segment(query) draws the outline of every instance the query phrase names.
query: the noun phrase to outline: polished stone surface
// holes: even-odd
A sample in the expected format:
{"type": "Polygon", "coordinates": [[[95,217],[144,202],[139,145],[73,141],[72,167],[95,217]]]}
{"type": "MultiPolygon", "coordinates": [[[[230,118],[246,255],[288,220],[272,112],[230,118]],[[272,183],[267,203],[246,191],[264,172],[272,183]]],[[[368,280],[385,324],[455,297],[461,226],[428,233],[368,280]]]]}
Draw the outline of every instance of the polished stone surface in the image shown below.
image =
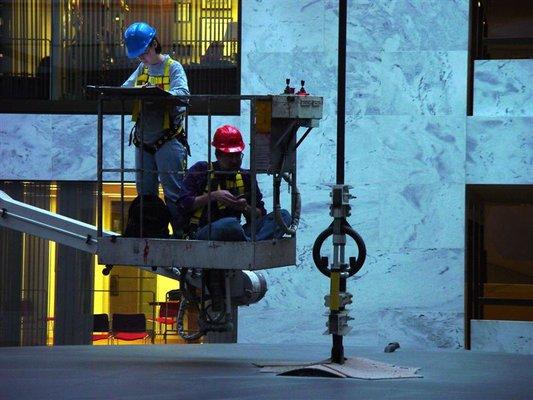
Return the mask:
{"type": "MultiPolygon", "coordinates": [[[[407,51],[447,51],[468,50],[468,24],[464,24],[468,19],[468,1],[464,0],[351,0],[348,4],[348,18],[347,41],[349,48],[353,51],[384,51],[388,52],[407,51]]],[[[327,37],[335,38],[338,31],[338,2],[334,0],[325,0],[325,32],[327,37]]],[[[336,40],[330,40],[329,45],[336,50],[336,40]]],[[[319,6],[309,2],[309,8],[319,6]]]]}
{"type": "Polygon", "coordinates": [[[484,117],[474,116],[467,119],[467,138],[466,179],[467,183],[486,184],[533,184],[533,117],[484,117]]]}
{"type": "MultiPolygon", "coordinates": [[[[347,343],[383,344],[400,339],[420,348],[461,347],[463,339],[464,201],[466,125],[467,0],[454,2],[452,6],[439,1],[377,1],[355,0],[349,3],[346,98],[346,140],[345,181],[353,186],[352,216],[348,220],[365,240],[368,252],[366,264],[356,276],[348,281],[348,290],[354,294],[354,304],[350,307],[354,335],[346,338],[347,343]],[[446,15],[446,19],[432,18],[435,14],[446,15]]],[[[323,297],[328,291],[328,281],[314,267],[311,255],[314,238],[330,224],[328,184],[335,183],[338,1],[284,2],[284,7],[265,7],[265,1],[243,3],[243,20],[255,21],[243,26],[242,91],[254,93],[280,93],[287,77],[297,89],[300,79],[305,79],[308,92],[325,97],[324,117],[301,146],[299,154],[299,187],[303,197],[301,228],[298,237],[298,262],[296,267],[265,271],[270,291],[262,302],[240,310],[239,342],[290,342],[294,334],[303,342],[325,342],[328,336],[316,336],[325,330],[323,297]],[[278,47],[273,43],[282,36],[287,37],[278,47]],[[280,21],[274,30],[266,21],[280,21]],[[323,40],[315,39],[323,31],[323,40]]],[[[358,255],[350,240],[346,255],[358,255]]]]}
{"type": "Polygon", "coordinates": [[[531,82],[533,82],[533,60],[479,60],[475,62],[474,87],[474,116],[533,116],[533,109],[531,105],[533,101],[533,92],[531,88],[531,82]]]}
{"type": "Polygon", "coordinates": [[[330,345],[303,346],[294,344],[284,345],[217,345],[75,346],[8,348],[0,348],[0,391],[2,399],[57,399],[104,398],[137,399],[141,398],[160,399],[338,399],[451,399],[529,399],[533,388],[533,356],[459,351],[417,351],[402,343],[394,353],[383,353],[383,347],[345,347],[346,357],[361,357],[402,366],[419,367],[423,378],[380,380],[340,379],[316,377],[282,377],[262,372],[252,364],[284,361],[299,362],[316,362],[329,358],[330,345]]]}
{"type": "Polygon", "coordinates": [[[465,95],[467,55],[466,51],[444,52],[431,51],[421,52],[414,51],[406,52],[353,52],[347,53],[347,113],[355,115],[465,115],[466,99],[465,95]]]}
{"type": "Polygon", "coordinates": [[[533,355],[533,322],[529,321],[510,321],[488,320],[471,320],[472,340],[472,350],[526,354],[533,355]]]}

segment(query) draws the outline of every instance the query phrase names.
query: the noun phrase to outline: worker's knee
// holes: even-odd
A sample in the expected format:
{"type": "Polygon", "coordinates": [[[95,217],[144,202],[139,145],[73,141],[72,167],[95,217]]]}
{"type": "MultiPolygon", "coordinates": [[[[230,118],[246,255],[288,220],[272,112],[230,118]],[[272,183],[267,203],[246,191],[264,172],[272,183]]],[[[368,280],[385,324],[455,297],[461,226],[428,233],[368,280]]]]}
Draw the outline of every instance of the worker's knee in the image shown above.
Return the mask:
{"type": "Polygon", "coordinates": [[[281,216],[286,225],[289,225],[292,221],[292,217],[289,211],[285,210],[286,209],[281,209],[280,214],[281,212],[281,216]]]}
{"type": "MultiPolygon", "coordinates": [[[[239,220],[239,219],[232,217],[226,217],[228,218],[223,218],[216,221],[211,224],[211,231],[210,240],[231,241],[241,241],[245,240],[244,232],[239,220]]],[[[200,229],[196,235],[196,240],[207,240],[209,235],[209,226],[205,226],[200,229]]]]}

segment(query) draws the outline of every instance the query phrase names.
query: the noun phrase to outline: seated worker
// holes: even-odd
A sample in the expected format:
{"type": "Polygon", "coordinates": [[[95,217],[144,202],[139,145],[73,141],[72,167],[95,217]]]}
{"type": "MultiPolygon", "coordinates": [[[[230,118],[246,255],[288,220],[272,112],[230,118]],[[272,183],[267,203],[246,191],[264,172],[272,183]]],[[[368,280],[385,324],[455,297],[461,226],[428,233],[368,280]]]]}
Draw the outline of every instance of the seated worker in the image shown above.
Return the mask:
{"type": "MultiPolygon", "coordinates": [[[[245,146],[241,133],[235,126],[225,125],[217,129],[211,144],[216,148],[215,154],[217,161],[212,164],[211,187],[211,240],[230,241],[251,241],[251,223],[252,213],[256,214],[256,241],[283,237],[283,230],[278,227],[275,221],[274,213],[267,214],[264,206],[263,197],[256,181],[256,204],[251,206],[251,176],[249,170],[241,169],[241,165],[245,146]],[[247,223],[241,226],[241,218],[244,214],[247,223]]],[[[198,162],[189,169],[183,180],[182,191],[178,199],[178,209],[185,215],[189,217],[189,235],[191,239],[208,240],[208,174],[209,166],[207,162],[198,162]]],[[[291,222],[290,213],[285,210],[281,210],[283,220],[288,226],[291,222]]]]}

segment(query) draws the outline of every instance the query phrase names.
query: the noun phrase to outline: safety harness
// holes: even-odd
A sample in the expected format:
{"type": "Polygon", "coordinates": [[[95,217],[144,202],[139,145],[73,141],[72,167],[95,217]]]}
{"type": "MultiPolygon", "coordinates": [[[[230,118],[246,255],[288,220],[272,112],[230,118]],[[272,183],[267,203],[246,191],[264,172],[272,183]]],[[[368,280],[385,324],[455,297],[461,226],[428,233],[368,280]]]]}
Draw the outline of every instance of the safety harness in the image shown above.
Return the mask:
{"type": "MultiPolygon", "coordinates": [[[[176,137],[184,146],[190,156],[190,149],[186,139],[185,131],[182,123],[180,123],[175,127],[170,123],[171,105],[166,105],[163,120],[163,124],[162,128],[165,133],[152,144],[142,143],[143,149],[151,154],[155,154],[165,143],[176,137]]],[[[169,57],[165,62],[163,76],[157,76],[149,75],[147,66],[144,66],[142,72],[137,78],[135,87],[140,87],[147,83],[149,83],[166,91],[170,91],[170,67],[174,60],[169,57]]],[[[132,120],[136,123],[130,135],[130,144],[133,143],[136,147],[140,147],[141,143],[141,139],[135,134],[140,108],[141,100],[136,100],[133,105],[132,116],[132,120]]],[[[182,121],[185,113],[180,115],[182,121]]]]}
{"type": "MultiPolygon", "coordinates": [[[[211,192],[218,190],[227,190],[238,196],[245,194],[245,187],[243,178],[241,173],[239,170],[232,179],[228,177],[221,180],[222,179],[217,178],[213,169],[212,164],[210,164],[209,171],[211,179],[211,192]]],[[[203,207],[196,209],[189,222],[189,231],[194,232],[198,229],[200,222],[207,211],[207,204],[203,207]]],[[[225,209],[227,207],[222,203],[217,201],[216,207],[220,211],[225,209]]],[[[209,178],[204,189],[204,194],[208,193],[209,189],[209,178]]]]}

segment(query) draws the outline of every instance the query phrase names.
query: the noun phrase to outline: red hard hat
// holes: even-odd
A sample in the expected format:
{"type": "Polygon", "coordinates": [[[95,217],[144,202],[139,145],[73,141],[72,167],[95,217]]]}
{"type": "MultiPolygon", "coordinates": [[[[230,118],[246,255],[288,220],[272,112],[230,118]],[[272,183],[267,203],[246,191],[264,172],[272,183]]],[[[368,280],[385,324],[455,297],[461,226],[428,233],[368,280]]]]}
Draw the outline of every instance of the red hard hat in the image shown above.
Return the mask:
{"type": "Polygon", "coordinates": [[[223,125],[216,130],[212,143],[211,143],[216,149],[226,153],[235,153],[244,151],[245,145],[241,133],[236,127],[229,125],[223,125]]]}

